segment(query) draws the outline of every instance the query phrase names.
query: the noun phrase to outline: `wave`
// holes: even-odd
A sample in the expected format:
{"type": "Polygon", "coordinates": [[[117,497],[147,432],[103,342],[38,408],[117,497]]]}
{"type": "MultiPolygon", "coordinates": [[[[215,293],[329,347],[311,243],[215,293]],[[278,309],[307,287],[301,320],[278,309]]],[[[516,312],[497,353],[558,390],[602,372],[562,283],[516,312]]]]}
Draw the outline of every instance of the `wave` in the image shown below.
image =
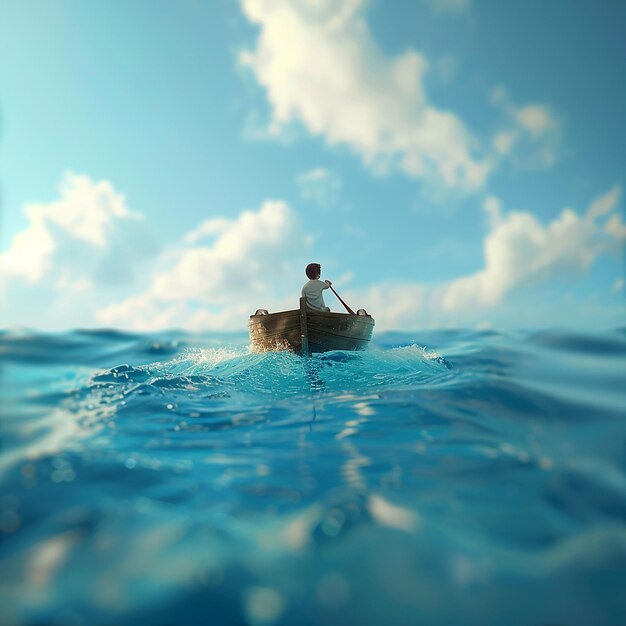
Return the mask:
{"type": "Polygon", "coordinates": [[[427,624],[621,624],[626,556],[623,427],[623,333],[425,331],[420,333],[381,333],[365,352],[333,352],[302,358],[291,353],[250,353],[245,335],[129,334],[106,330],[56,334],[0,333],[0,355],[3,367],[3,453],[0,459],[2,558],[12,576],[7,585],[13,615],[0,606],[0,621],[19,623],[197,623],[202,620],[225,624],[262,623],[269,605],[275,623],[339,623],[402,624],[417,615],[427,624]]]}

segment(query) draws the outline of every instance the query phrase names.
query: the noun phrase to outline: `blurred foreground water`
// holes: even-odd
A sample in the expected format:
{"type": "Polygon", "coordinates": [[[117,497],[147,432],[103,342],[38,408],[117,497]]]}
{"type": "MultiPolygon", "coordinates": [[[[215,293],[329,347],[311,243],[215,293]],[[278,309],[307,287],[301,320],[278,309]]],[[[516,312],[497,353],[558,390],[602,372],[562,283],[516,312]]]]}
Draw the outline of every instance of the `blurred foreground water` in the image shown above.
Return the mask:
{"type": "Polygon", "coordinates": [[[11,330],[0,334],[1,391],[0,520],[0,624],[15,625],[196,624],[268,626],[281,624],[574,625],[620,625],[626,622],[626,329],[593,334],[551,331],[528,333],[457,331],[376,334],[373,347],[362,353],[333,352],[304,359],[289,353],[250,354],[245,335],[165,333],[151,336],[92,330],[50,335],[11,330]]]}

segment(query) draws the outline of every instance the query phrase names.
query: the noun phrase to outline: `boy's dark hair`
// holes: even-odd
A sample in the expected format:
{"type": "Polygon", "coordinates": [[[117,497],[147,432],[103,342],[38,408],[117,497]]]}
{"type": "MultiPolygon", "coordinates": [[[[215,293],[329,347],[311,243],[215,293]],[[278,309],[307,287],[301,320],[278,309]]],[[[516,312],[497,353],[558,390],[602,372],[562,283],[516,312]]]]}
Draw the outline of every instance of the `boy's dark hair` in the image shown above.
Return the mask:
{"type": "Polygon", "coordinates": [[[307,265],[305,270],[306,276],[310,279],[314,279],[321,275],[321,265],[317,263],[311,263],[307,265]]]}

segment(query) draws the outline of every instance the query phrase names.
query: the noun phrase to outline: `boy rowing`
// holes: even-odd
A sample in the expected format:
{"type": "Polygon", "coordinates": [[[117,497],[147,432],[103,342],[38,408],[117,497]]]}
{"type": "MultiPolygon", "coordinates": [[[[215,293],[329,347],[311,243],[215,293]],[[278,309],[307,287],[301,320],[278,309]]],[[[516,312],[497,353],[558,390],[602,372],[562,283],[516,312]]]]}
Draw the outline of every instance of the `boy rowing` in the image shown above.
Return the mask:
{"type": "Polygon", "coordinates": [[[314,310],[330,312],[330,308],[325,305],[322,292],[333,284],[328,280],[320,281],[321,271],[321,265],[316,263],[311,263],[306,266],[305,272],[309,280],[302,288],[301,295],[306,298],[307,307],[314,310]]]}

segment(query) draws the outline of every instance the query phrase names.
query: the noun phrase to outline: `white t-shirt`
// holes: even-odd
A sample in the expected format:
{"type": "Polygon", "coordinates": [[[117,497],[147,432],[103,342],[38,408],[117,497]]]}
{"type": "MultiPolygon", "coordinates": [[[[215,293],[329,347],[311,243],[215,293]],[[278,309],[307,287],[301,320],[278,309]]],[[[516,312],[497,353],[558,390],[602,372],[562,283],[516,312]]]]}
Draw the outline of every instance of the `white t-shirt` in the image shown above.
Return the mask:
{"type": "Polygon", "coordinates": [[[327,282],[318,279],[314,279],[308,281],[303,287],[301,292],[302,296],[306,298],[307,306],[314,310],[327,311],[328,309],[324,302],[322,291],[329,288],[329,286],[327,282]]]}

